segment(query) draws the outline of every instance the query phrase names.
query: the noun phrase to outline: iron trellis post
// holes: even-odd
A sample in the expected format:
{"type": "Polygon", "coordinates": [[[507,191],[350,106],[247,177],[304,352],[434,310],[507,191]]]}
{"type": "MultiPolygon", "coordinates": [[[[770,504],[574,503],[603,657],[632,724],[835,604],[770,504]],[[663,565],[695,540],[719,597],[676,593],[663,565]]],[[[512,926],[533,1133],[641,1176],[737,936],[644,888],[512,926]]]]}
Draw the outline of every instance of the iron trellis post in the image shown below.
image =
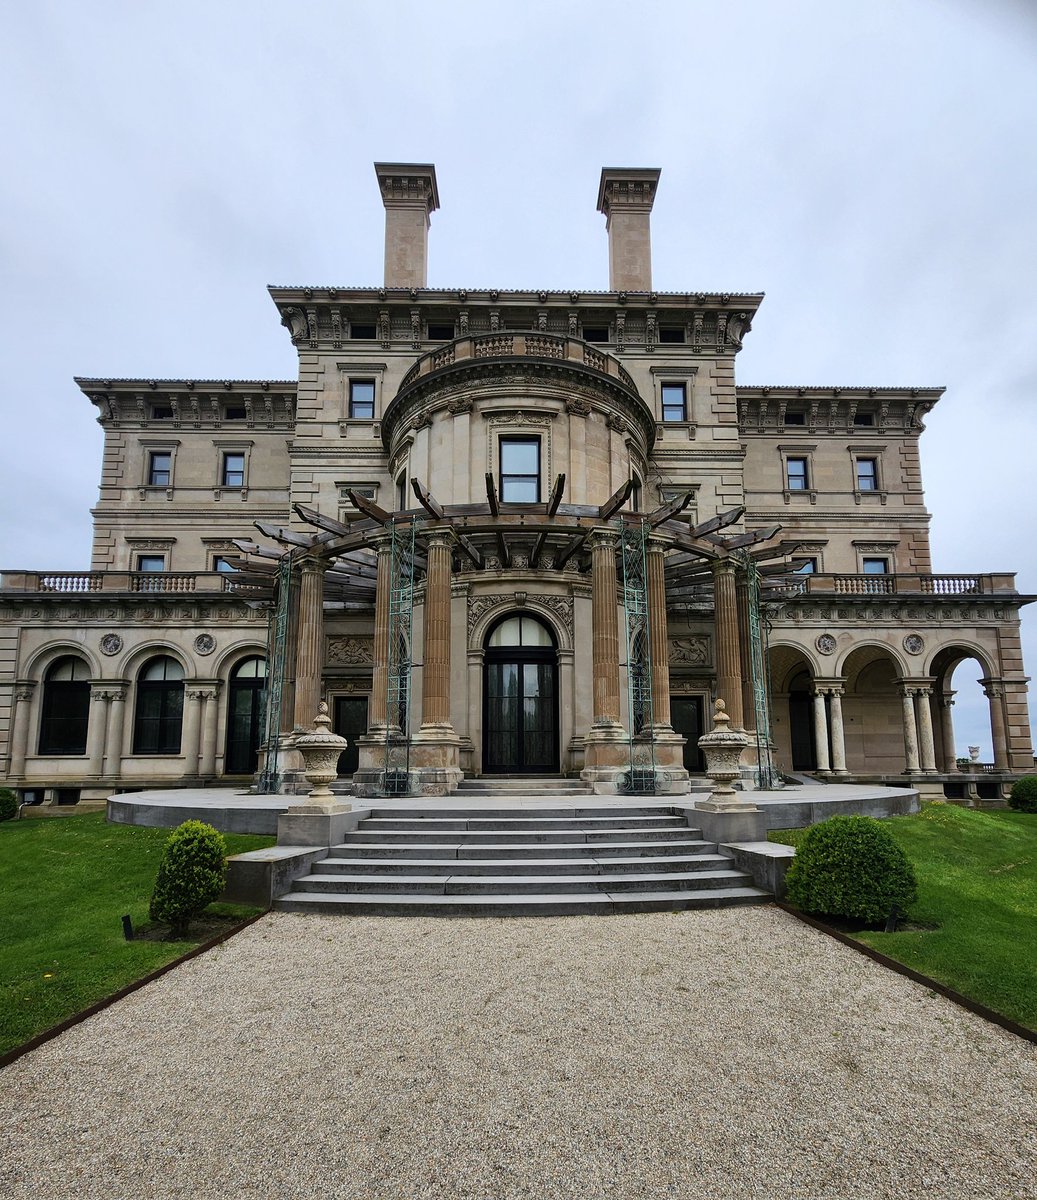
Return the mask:
{"type": "Polygon", "coordinates": [[[628,790],[631,794],[652,795],[656,794],[656,773],[652,692],[652,677],[646,556],[647,523],[641,519],[634,526],[620,519],[620,542],[626,638],[630,760],[628,790]]]}
{"type": "Polygon", "coordinates": [[[761,577],[756,562],[746,553],[739,555],[740,565],[746,573],[750,643],[750,674],[754,703],[757,757],[757,787],[766,791],[774,787],[776,774],[774,769],[771,750],[769,687],[769,672],[766,641],[767,636],[766,621],[761,609],[761,577]]]}
{"type": "Polygon", "coordinates": [[[291,585],[291,553],[287,552],[279,559],[277,573],[277,598],[268,618],[268,669],[265,731],[266,753],[263,770],[260,776],[257,790],[261,794],[277,794],[280,783],[279,765],[281,712],[286,661],[287,639],[291,585]]]}
{"type": "Polygon", "coordinates": [[[391,525],[392,560],[389,605],[387,672],[387,713],[383,788],[386,795],[407,795],[410,790],[409,765],[410,741],[409,730],[412,666],[412,627],[415,563],[415,539],[416,523],[412,520],[403,523],[393,518],[391,525]]]}

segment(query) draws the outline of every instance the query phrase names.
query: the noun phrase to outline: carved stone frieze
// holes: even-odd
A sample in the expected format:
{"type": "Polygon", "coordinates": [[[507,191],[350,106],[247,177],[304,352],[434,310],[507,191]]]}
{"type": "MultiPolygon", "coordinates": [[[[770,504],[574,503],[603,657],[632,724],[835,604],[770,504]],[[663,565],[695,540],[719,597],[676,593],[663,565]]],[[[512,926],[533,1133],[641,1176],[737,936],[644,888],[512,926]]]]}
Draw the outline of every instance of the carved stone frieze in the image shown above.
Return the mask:
{"type": "Polygon", "coordinates": [[[330,665],[367,665],[373,663],[373,636],[347,636],[333,635],[326,638],[325,661],[330,665]]]}
{"type": "Polygon", "coordinates": [[[712,660],[711,649],[711,640],[708,634],[693,634],[670,638],[669,662],[699,666],[709,666],[712,660]]]}

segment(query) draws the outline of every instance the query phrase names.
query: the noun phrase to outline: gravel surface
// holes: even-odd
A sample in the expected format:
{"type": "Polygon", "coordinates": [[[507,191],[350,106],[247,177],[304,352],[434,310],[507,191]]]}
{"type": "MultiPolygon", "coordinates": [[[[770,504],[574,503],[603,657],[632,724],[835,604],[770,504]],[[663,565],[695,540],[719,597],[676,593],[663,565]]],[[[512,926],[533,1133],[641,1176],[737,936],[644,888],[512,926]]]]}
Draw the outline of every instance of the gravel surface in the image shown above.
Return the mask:
{"type": "Polygon", "coordinates": [[[765,907],[665,914],[527,919],[270,916],[0,1072],[4,1133],[0,1161],[0,1195],[6,1198],[341,1197],[356,1200],[682,1197],[697,1198],[1037,1198],[1037,1049],[776,911],[765,907]]]}

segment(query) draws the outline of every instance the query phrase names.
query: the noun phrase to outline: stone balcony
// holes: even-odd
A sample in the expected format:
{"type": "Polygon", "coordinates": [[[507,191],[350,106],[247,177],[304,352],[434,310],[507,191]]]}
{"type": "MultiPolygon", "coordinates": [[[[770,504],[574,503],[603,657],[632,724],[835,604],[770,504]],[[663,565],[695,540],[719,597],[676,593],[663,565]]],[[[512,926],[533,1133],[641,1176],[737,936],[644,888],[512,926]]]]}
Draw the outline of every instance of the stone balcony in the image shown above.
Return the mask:
{"type": "Polygon", "coordinates": [[[921,574],[817,574],[802,575],[796,585],[799,595],[887,596],[906,596],[946,597],[1016,595],[1015,573],[965,575],[921,574]]]}
{"type": "Polygon", "coordinates": [[[263,591],[254,585],[238,581],[234,574],[223,572],[154,572],[110,571],[60,572],[34,571],[5,571],[0,576],[0,593],[12,596],[28,593],[40,595],[96,595],[113,593],[183,595],[227,594],[248,596],[263,591]]]}

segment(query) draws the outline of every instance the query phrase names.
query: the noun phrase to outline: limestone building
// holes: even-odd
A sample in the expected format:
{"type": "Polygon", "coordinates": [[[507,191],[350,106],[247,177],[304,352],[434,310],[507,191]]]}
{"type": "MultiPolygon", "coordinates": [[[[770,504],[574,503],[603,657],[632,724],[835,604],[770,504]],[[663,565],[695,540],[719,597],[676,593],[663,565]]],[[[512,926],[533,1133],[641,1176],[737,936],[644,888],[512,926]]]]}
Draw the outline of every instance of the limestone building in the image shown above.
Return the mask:
{"type": "Polygon", "coordinates": [[[69,802],[145,786],[211,783],[293,786],[293,730],[309,725],[322,698],[351,744],[339,766],[361,793],[451,791],[464,775],[580,775],[598,790],[682,791],[701,766],[696,743],[717,695],[756,741],[746,775],[774,768],[848,779],[891,779],[958,796],[966,781],[955,765],[950,674],[967,657],[982,664],[995,761],[981,778],[987,796],[1033,764],[1014,575],[934,575],[917,443],[941,388],[738,386],[734,363],[763,298],[755,294],[661,293],[651,283],[650,217],[659,171],[604,169],[597,199],[608,229],[609,291],[443,290],[426,286],[427,235],[440,198],[432,165],[375,164],[385,212],[385,282],[372,288],[274,287],[269,292],[300,359],[295,381],[77,379],[106,434],[90,571],[4,571],[0,596],[0,747],[7,783],[27,795],[69,802]]]}

